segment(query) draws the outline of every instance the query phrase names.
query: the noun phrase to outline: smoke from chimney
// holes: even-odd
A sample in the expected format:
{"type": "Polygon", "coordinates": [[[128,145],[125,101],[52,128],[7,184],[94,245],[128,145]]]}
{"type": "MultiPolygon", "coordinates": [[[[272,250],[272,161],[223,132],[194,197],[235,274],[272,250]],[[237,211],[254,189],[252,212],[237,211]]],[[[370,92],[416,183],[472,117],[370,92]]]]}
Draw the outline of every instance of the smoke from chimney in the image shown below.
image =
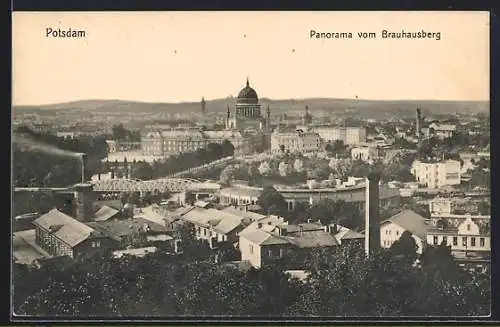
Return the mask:
{"type": "Polygon", "coordinates": [[[366,181],[366,191],[365,214],[365,252],[367,256],[369,256],[380,248],[381,244],[380,237],[380,222],[379,205],[380,207],[379,189],[380,173],[372,172],[368,174],[366,181]]]}
{"type": "Polygon", "coordinates": [[[44,143],[35,139],[31,136],[23,134],[15,134],[13,142],[15,147],[19,148],[20,150],[29,151],[38,151],[50,155],[71,158],[76,158],[81,154],[61,149],[53,145],[44,143]]]}

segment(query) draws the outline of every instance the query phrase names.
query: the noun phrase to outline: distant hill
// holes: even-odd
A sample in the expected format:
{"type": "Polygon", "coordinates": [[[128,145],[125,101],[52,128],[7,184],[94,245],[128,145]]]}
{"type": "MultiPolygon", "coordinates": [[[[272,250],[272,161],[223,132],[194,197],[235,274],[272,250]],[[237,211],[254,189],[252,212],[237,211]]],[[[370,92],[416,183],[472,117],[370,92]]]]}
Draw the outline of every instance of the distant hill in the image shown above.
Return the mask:
{"type": "MultiPolygon", "coordinates": [[[[485,101],[447,101],[425,100],[391,100],[387,101],[319,98],[274,100],[263,98],[259,100],[264,110],[269,104],[273,115],[303,111],[306,104],[312,114],[318,113],[327,114],[331,113],[338,114],[347,114],[354,116],[377,117],[391,115],[397,115],[402,117],[413,116],[416,108],[421,108],[423,116],[431,114],[436,115],[489,113],[489,103],[485,101]]],[[[13,109],[15,113],[32,113],[48,114],[60,111],[76,111],[117,113],[144,112],[154,113],[158,112],[181,113],[189,113],[200,112],[200,102],[166,103],[152,103],[118,100],[84,100],[65,103],[35,106],[17,106],[13,109]]],[[[232,109],[235,102],[234,98],[206,100],[207,112],[224,113],[229,105],[232,109]]]]}

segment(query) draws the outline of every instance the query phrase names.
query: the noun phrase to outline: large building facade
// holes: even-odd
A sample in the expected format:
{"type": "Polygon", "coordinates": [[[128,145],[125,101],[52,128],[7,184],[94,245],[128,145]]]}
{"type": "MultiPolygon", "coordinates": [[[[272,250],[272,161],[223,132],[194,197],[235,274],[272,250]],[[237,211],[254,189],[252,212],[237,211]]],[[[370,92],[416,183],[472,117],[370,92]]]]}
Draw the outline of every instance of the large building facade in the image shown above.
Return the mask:
{"type": "Polygon", "coordinates": [[[363,127],[340,127],[318,126],[314,126],[316,127],[311,127],[312,131],[317,132],[324,141],[328,142],[332,142],[338,140],[342,142],[347,145],[358,145],[366,142],[366,129],[363,127]]]}
{"type": "Polygon", "coordinates": [[[419,184],[428,188],[440,188],[447,185],[459,185],[461,182],[461,165],[459,161],[453,160],[445,160],[437,162],[427,162],[415,160],[412,165],[411,172],[415,177],[419,184]]]}
{"type": "Polygon", "coordinates": [[[239,93],[232,114],[229,107],[227,108],[225,125],[227,130],[243,130],[266,131],[269,129],[270,117],[270,109],[267,107],[265,118],[261,111],[261,107],[257,93],[251,86],[247,78],[246,85],[239,93]]]}
{"type": "Polygon", "coordinates": [[[301,153],[318,151],[321,149],[322,141],[319,134],[311,131],[297,130],[293,132],[282,132],[277,130],[271,134],[271,153],[277,153],[282,151],[295,153],[293,152],[301,153]]]}
{"type": "Polygon", "coordinates": [[[144,155],[159,156],[168,155],[178,153],[192,152],[205,147],[211,143],[215,143],[220,144],[227,140],[232,143],[235,149],[239,149],[245,145],[245,140],[239,131],[205,131],[198,129],[183,128],[185,129],[174,129],[158,131],[151,131],[142,137],[142,151],[144,155]]]}
{"type": "MultiPolygon", "coordinates": [[[[266,137],[269,133],[270,111],[268,106],[266,112],[266,118],[262,114],[257,93],[250,85],[247,78],[246,86],[239,93],[232,113],[228,105],[226,116],[224,120],[225,126],[225,130],[208,130],[188,128],[162,129],[151,130],[142,136],[141,145],[143,155],[160,156],[168,155],[177,153],[192,152],[205,147],[210,143],[221,143],[227,140],[233,144],[236,152],[244,152],[248,149],[257,146],[267,147],[269,142],[266,137]]],[[[203,98],[201,106],[203,113],[205,109],[205,100],[203,98]]]]}

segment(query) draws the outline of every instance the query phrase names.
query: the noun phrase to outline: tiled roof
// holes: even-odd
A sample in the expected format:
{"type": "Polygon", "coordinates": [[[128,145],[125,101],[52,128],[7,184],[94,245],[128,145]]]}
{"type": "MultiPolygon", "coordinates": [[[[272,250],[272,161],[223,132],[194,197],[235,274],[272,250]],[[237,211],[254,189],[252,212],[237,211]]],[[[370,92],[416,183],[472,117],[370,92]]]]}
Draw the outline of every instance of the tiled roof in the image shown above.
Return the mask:
{"type": "Polygon", "coordinates": [[[337,240],[329,233],[324,231],[315,230],[313,231],[305,231],[301,233],[297,234],[292,238],[289,238],[290,242],[295,245],[301,248],[323,247],[334,246],[339,244],[337,240]]]}
{"type": "Polygon", "coordinates": [[[113,217],[114,216],[119,213],[119,210],[106,206],[102,206],[95,214],[95,220],[98,221],[105,221],[113,217]]]}
{"type": "Polygon", "coordinates": [[[92,228],[81,222],[55,209],[53,209],[35,220],[34,224],[48,231],[52,231],[52,234],[71,247],[74,247],[90,237],[95,232],[92,228]]]}
{"type": "Polygon", "coordinates": [[[182,215],[182,219],[187,221],[197,226],[208,228],[212,228],[213,230],[222,234],[227,234],[239,227],[244,225],[244,219],[245,217],[222,211],[210,208],[210,209],[195,208],[182,215]]]}
{"type": "Polygon", "coordinates": [[[362,234],[357,232],[343,226],[337,225],[338,231],[335,235],[336,240],[355,239],[363,239],[366,237],[362,234]]]}
{"type": "Polygon", "coordinates": [[[145,219],[141,218],[134,218],[130,219],[107,221],[99,221],[86,223],[91,227],[100,231],[112,237],[116,238],[116,237],[120,238],[124,236],[131,235],[138,232],[144,232],[144,227],[147,225],[152,233],[162,233],[167,231],[166,227],[160,225],[145,219]]]}
{"type": "Polygon", "coordinates": [[[285,226],[288,233],[294,233],[302,231],[304,232],[307,231],[311,231],[324,230],[324,226],[321,223],[317,222],[311,222],[309,223],[304,223],[296,225],[295,224],[291,225],[286,224],[288,225],[285,226]]]}
{"type": "Polygon", "coordinates": [[[266,217],[266,216],[255,212],[249,211],[247,211],[230,206],[223,209],[221,211],[225,212],[251,219],[252,220],[258,220],[266,217]]]}
{"type": "Polygon", "coordinates": [[[120,210],[123,208],[123,204],[122,204],[121,200],[99,200],[94,202],[94,211],[96,211],[103,206],[107,206],[115,209],[120,210]]]}
{"type": "Polygon", "coordinates": [[[411,210],[405,210],[383,221],[381,224],[384,224],[388,222],[391,222],[401,227],[405,230],[418,237],[422,239],[426,239],[427,230],[426,219],[420,215],[411,210]]]}
{"type": "Polygon", "coordinates": [[[255,244],[262,245],[269,245],[286,244],[290,244],[289,240],[283,237],[278,236],[260,229],[246,229],[239,233],[239,236],[244,238],[250,241],[255,244]]]}

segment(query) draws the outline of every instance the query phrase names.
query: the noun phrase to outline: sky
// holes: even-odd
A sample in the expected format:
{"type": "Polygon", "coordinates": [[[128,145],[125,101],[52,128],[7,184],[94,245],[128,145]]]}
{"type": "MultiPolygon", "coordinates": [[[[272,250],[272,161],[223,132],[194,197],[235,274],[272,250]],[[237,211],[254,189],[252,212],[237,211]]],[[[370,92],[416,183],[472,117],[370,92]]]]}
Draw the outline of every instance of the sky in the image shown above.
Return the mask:
{"type": "Polygon", "coordinates": [[[395,100],[489,100],[489,12],[446,12],[437,12],[53,12],[13,12],[13,105],[38,105],[90,99],[113,99],[149,102],[177,102],[206,100],[236,96],[248,78],[260,97],[280,99],[323,97],[328,98],[395,100]],[[440,32],[442,39],[381,39],[380,34],[383,29],[395,32],[403,30],[410,32],[440,32]],[[46,28],[86,30],[86,37],[73,39],[46,37],[46,28]],[[309,37],[310,31],[352,33],[353,39],[318,39],[309,37]],[[357,32],[376,32],[377,39],[359,39],[357,32]]]}

